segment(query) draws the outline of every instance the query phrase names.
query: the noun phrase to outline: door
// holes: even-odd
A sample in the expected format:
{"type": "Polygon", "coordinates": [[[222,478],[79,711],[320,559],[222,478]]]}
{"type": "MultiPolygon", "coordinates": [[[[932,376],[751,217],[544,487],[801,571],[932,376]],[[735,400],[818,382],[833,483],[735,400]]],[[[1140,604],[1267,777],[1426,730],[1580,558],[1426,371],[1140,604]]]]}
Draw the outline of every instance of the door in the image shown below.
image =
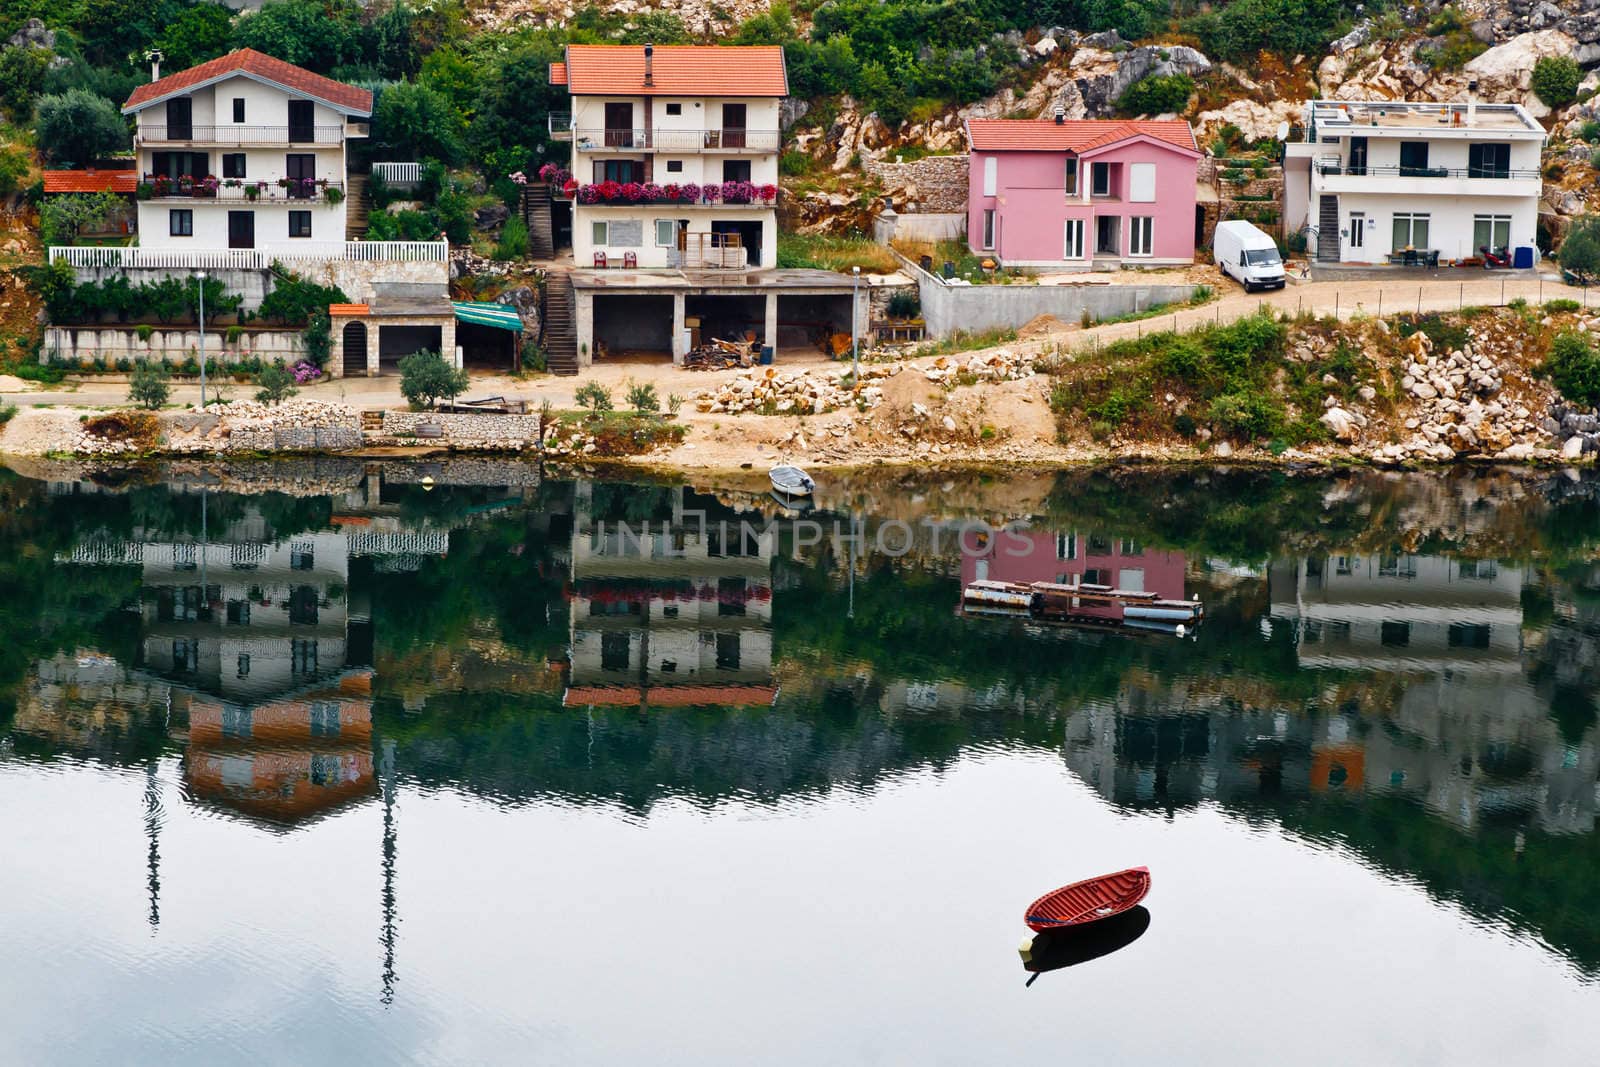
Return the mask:
{"type": "Polygon", "coordinates": [[[349,321],[344,327],[342,335],[343,349],[343,372],[346,377],[365,375],[367,371],[367,325],[360,321],[349,321]]]}
{"type": "Polygon", "coordinates": [[[726,148],[745,148],[747,143],[746,128],[746,104],[722,104],[722,146],[726,148]]]}
{"type": "Polygon", "coordinates": [[[1099,216],[1096,220],[1096,239],[1095,250],[1096,254],[1113,255],[1118,255],[1120,247],[1120,216],[1099,216]]]}
{"type": "Polygon", "coordinates": [[[255,245],[255,216],[253,211],[228,211],[228,224],[229,248],[238,249],[253,249],[255,245]]]}
{"type": "Polygon", "coordinates": [[[166,107],[167,127],[167,140],[187,141],[193,139],[192,114],[192,100],[186,96],[167,101],[166,107]]]}
{"type": "Polygon", "coordinates": [[[289,179],[288,194],[291,198],[309,198],[315,195],[316,191],[315,181],[316,177],[315,168],[316,158],[314,154],[291,153],[285,156],[285,175],[289,179]]]}
{"type": "Polygon", "coordinates": [[[1350,148],[1348,168],[1348,174],[1358,176],[1364,176],[1366,172],[1368,156],[1368,141],[1366,137],[1352,137],[1350,141],[1350,148]]]}
{"type": "Polygon", "coordinates": [[[310,101],[304,100],[289,100],[288,105],[288,140],[292,143],[311,143],[315,141],[314,104],[310,101]]]}
{"type": "Polygon", "coordinates": [[[1351,212],[1349,219],[1348,247],[1353,250],[1361,250],[1364,246],[1364,234],[1366,226],[1366,218],[1364,212],[1351,212]]]}
{"type": "Polygon", "coordinates": [[[632,103],[617,103],[613,102],[604,104],[604,118],[605,122],[604,143],[607,147],[634,147],[633,107],[632,103]]]}

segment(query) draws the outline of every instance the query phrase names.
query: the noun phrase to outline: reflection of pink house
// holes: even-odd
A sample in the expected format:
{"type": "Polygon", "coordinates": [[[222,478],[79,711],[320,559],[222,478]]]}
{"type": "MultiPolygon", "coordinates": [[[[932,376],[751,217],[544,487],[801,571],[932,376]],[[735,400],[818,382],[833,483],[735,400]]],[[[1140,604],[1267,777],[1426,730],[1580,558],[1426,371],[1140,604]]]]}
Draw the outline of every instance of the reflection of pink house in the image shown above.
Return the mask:
{"type": "Polygon", "coordinates": [[[975,538],[963,538],[962,585],[981,580],[1024,583],[1103,584],[1129,591],[1155,592],[1163,599],[1184,600],[1186,559],[1182,553],[1146,550],[1137,541],[1074,533],[1028,530],[996,533],[978,553],[975,538]]]}
{"type": "Polygon", "coordinates": [[[974,252],[991,252],[1006,266],[1072,267],[1188,264],[1194,260],[1196,228],[1196,171],[1199,154],[1190,125],[1183,120],[971,120],[966,124],[970,146],[968,241],[974,252]]]}

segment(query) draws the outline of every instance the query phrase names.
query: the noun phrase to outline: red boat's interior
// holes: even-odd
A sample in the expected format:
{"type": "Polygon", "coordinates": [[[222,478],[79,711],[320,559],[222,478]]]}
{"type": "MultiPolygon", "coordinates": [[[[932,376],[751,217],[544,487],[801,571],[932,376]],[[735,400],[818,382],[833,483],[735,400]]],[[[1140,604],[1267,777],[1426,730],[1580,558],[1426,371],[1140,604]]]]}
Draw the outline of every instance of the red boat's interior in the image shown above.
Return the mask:
{"type": "Polygon", "coordinates": [[[1150,880],[1148,870],[1137,868],[1076,883],[1051,892],[1040,898],[1027,910],[1026,919],[1030,925],[1069,925],[1117,914],[1138,903],[1147,893],[1150,880]]]}

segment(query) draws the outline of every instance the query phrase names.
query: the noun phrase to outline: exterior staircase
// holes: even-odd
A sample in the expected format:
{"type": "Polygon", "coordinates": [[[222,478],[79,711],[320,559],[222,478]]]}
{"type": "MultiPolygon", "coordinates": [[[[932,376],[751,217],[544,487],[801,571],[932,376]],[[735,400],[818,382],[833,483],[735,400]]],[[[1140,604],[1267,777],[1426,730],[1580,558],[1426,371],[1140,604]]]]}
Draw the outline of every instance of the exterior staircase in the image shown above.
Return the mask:
{"type": "Polygon", "coordinates": [[[1330,195],[1322,195],[1320,199],[1317,237],[1316,258],[1320,261],[1338,262],[1340,256],[1340,243],[1338,197],[1330,195]]]}
{"type": "Polygon", "coordinates": [[[554,251],[550,185],[538,181],[524,187],[521,202],[523,218],[529,232],[529,253],[534,259],[548,260],[554,258],[554,251]]]}
{"type": "Polygon", "coordinates": [[[360,412],[361,429],[364,434],[376,434],[382,432],[384,412],[381,408],[376,410],[364,410],[360,412]]]}
{"type": "Polygon", "coordinates": [[[364,238],[368,228],[368,219],[372,206],[367,175],[351,173],[347,175],[347,195],[346,240],[356,240],[364,238]]]}
{"type": "Polygon", "coordinates": [[[575,376],[579,369],[576,345],[575,304],[570,276],[566,270],[550,270],[547,275],[544,291],[544,306],[541,318],[541,343],[546,355],[547,369],[554,375],[575,376]]]}

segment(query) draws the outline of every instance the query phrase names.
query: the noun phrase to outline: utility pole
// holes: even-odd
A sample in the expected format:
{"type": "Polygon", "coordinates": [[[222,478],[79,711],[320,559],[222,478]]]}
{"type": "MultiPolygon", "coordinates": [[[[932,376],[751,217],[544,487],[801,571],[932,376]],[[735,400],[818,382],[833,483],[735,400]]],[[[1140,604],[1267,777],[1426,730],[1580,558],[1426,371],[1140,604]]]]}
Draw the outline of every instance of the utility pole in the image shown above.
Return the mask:
{"type": "Polygon", "coordinates": [[[199,271],[196,276],[198,281],[199,297],[199,354],[200,376],[200,407],[202,411],[206,404],[206,364],[204,298],[204,283],[207,277],[206,271],[199,271]]]}
{"type": "Polygon", "coordinates": [[[859,384],[859,365],[858,361],[859,339],[859,327],[858,296],[860,276],[860,266],[852,266],[853,283],[852,292],[852,386],[859,384]]]}

